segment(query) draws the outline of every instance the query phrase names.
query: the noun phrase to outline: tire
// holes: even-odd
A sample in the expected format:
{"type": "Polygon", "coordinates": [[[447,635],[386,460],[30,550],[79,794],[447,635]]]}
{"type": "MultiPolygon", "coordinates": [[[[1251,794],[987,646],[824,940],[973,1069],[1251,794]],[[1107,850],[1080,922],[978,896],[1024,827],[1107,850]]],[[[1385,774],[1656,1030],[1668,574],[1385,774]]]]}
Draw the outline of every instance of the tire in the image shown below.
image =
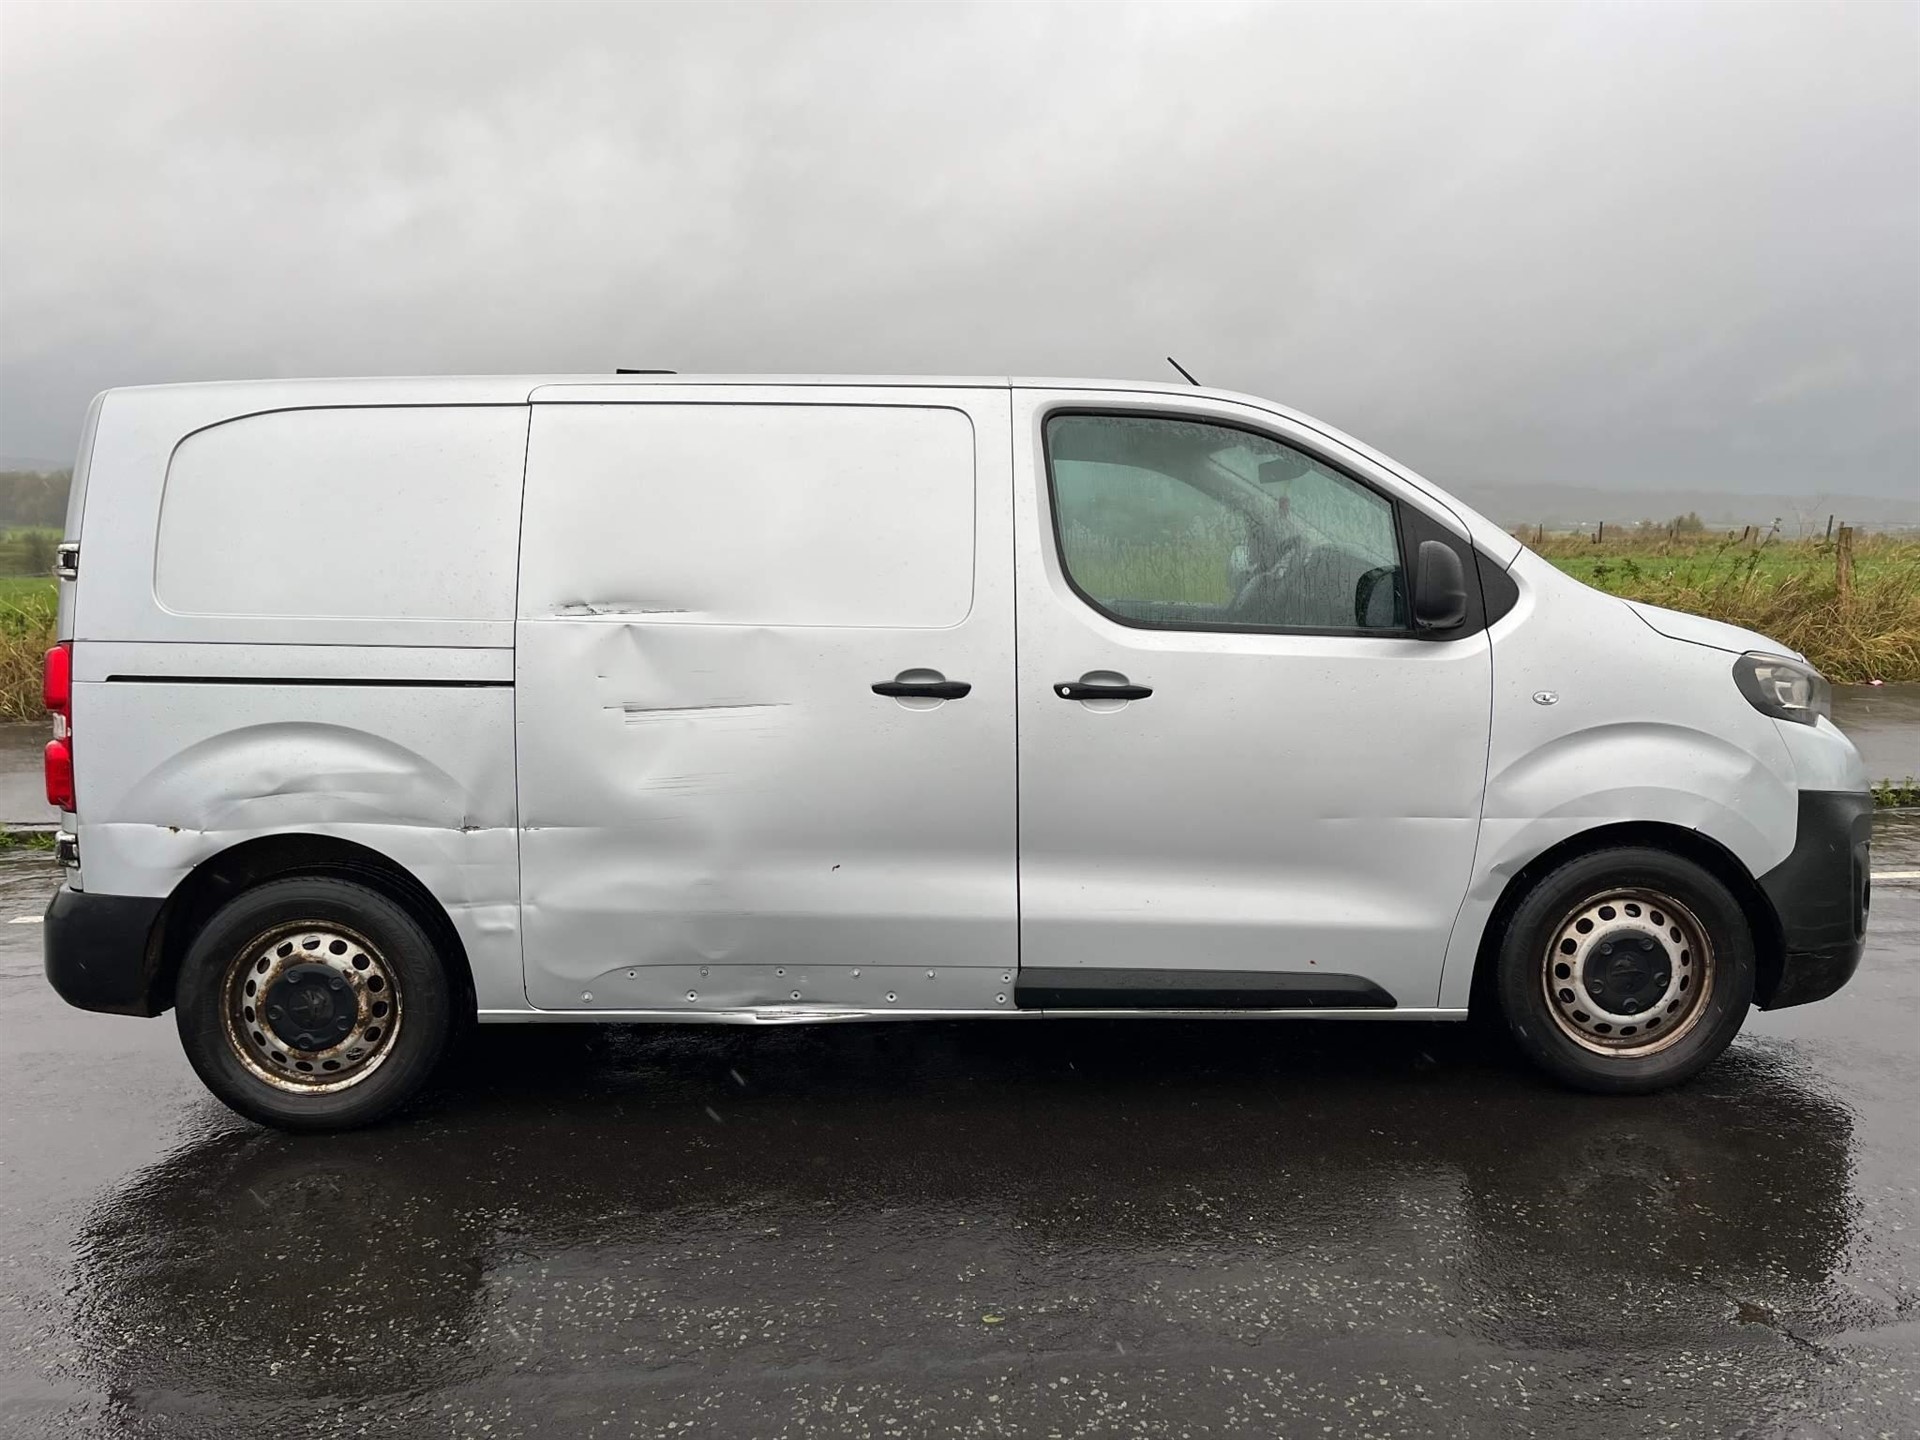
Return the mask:
{"type": "Polygon", "coordinates": [[[275,880],[246,891],[219,911],[194,938],[183,960],[176,993],[176,1022],[185,1053],[204,1084],[228,1107],[259,1123],[290,1131],[331,1131],[368,1125],[392,1113],[416,1094],[437,1068],[453,1032],[452,991],[443,961],[421,924],[393,899],[360,884],[325,876],[275,880]]]}
{"type": "Polygon", "coordinates": [[[1515,1043],[1532,1062],[1567,1086],[1596,1093],[1635,1094],[1667,1088],[1692,1078],[1721,1054],[1739,1031],[1752,1000],[1756,967],[1753,933],[1743,909],[1727,887],[1700,866],[1665,851],[1635,847],[1610,849],[1572,859],[1540,880],[1516,908],[1500,945],[1497,980],[1500,1008],[1515,1043]]]}

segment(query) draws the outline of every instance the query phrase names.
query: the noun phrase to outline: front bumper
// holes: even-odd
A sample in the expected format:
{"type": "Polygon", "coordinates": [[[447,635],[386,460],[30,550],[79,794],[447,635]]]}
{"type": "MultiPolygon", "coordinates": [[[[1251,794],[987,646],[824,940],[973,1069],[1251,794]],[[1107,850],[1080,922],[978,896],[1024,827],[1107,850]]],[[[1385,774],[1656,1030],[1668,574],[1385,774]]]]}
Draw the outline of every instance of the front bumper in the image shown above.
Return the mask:
{"type": "Polygon", "coordinates": [[[1788,857],[1758,880],[1779,918],[1782,940],[1782,962],[1776,974],[1763,975],[1755,1001],[1764,1009],[1776,1009],[1823,999],[1841,988],[1854,975],[1863,953],[1870,896],[1870,847],[1873,801],[1869,792],[1800,791],[1795,847],[1788,857]]]}
{"type": "Polygon", "coordinates": [[[62,885],[47,908],[44,929],[44,969],[51,986],[69,1004],[87,1010],[144,1016],[158,1015],[165,1006],[155,1004],[152,993],[157,959],[150,946],[155,920],[164,902],[161,898],[99,895],[62,885]]]}

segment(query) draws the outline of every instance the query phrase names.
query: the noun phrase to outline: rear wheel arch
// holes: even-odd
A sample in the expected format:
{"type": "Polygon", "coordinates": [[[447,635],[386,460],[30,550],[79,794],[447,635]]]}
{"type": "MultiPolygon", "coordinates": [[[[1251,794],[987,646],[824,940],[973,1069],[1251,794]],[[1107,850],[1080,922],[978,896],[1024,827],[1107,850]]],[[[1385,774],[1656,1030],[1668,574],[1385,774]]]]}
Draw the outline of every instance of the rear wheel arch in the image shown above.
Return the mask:
{"type": "Polygon", "coordinates": [[[1513,914],[1539,882],[1568,861],[1608,848],[1641,847],[1665,851],[1701,866],[1731,891],[1749,922],[1756,957],[1755,996],[1771,995],[1784,965],[1784,938],[1778,915],[1756,879],[1730,850],[1695,829],[1658,822],[1625,822],[1602,826],[1571,836],[1533,858],[1508,881],[1480,937],[1470,995],[1470,1007],[1477,1015],[1497,1020],[1499,1006],[1495,991],[1499,952],[1513,914]]]}
{"type": "Polygon", "coordinates": [[[458,1014],[471,1018],[477,1007],[469,958],[446,909],[410,871],[379,851],[338,837],[299,833],[268,836],[241,842],[201,862],[174,888],[156,917],[148,941],[147,962],[151,975],[146,1013],[156,1015],[172,1007],[182,961],[195,937],[223,906],[246,891],[268,881],[300,876],[332,877],[357,882],[400,904],[426,931],[447,970],[458,1014]]]}

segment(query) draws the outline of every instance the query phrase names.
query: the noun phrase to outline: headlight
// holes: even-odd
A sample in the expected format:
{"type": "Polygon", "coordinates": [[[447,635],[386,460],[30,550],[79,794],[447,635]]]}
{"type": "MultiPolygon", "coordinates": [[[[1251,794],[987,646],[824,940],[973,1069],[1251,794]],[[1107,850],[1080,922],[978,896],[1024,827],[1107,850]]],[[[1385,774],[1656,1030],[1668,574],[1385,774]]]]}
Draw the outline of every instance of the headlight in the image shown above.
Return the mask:
{"type": "Polygon", "coordinates": [[[1831,691],[1829,683],[1817,670],[1803,662],[1758,652],[1750,652],[1739,657],[1733,668],[1734,679],[1741,692],[1756,709],[1774,718],[1812,725],[1820,718],[1831,716],[1831,691]]]}

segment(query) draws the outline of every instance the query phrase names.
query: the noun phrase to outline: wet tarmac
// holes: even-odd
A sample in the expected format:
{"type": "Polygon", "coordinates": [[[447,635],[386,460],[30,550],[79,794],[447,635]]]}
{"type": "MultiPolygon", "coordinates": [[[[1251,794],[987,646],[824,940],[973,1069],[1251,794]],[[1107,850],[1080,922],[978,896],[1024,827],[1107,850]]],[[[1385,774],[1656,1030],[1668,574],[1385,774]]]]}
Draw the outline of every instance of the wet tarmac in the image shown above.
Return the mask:
{"type": "Polygon", "coordinates": [[[1834,687],[1833,703],[1834,719],[1859,751],[1872,781],[1920,776],[1920,683],[1901,683],[1878,686],[1855,685],[1834,687]]]}
{"type": "MultiPolygon", "coordinates": [[[[1725,1060],[1682,1092],[1604,1100],[1551,1089],[1464,1026],[1318,1023],[990,1022],[783,1029],[489,1029],[476,1036],[430,1100],[399,1124],[346,1136],[292,1139],[238,1121],[200,1091],[170,1025],[67,1010],[40,977],[36,915],[54,881],[43,859],[0,861],[0,1434],[13,1435],[1569,1435],[1913,1435],[1920,1415],[1920,883],[1882,882],[1863,973],[1831,1002],[1756,1018],[1725,1060]]],[[[1920,817],[1882,819],[1874,869],[1920,872],[1920,817]]]]}
{"type": "Polygon", "coordinates": [[[0,722],[0,824],[38,826],[56,825],[60,813],[46,801],[43,761],[43,752],[51,734],[49,725],[41,723],[0,722]]]}

